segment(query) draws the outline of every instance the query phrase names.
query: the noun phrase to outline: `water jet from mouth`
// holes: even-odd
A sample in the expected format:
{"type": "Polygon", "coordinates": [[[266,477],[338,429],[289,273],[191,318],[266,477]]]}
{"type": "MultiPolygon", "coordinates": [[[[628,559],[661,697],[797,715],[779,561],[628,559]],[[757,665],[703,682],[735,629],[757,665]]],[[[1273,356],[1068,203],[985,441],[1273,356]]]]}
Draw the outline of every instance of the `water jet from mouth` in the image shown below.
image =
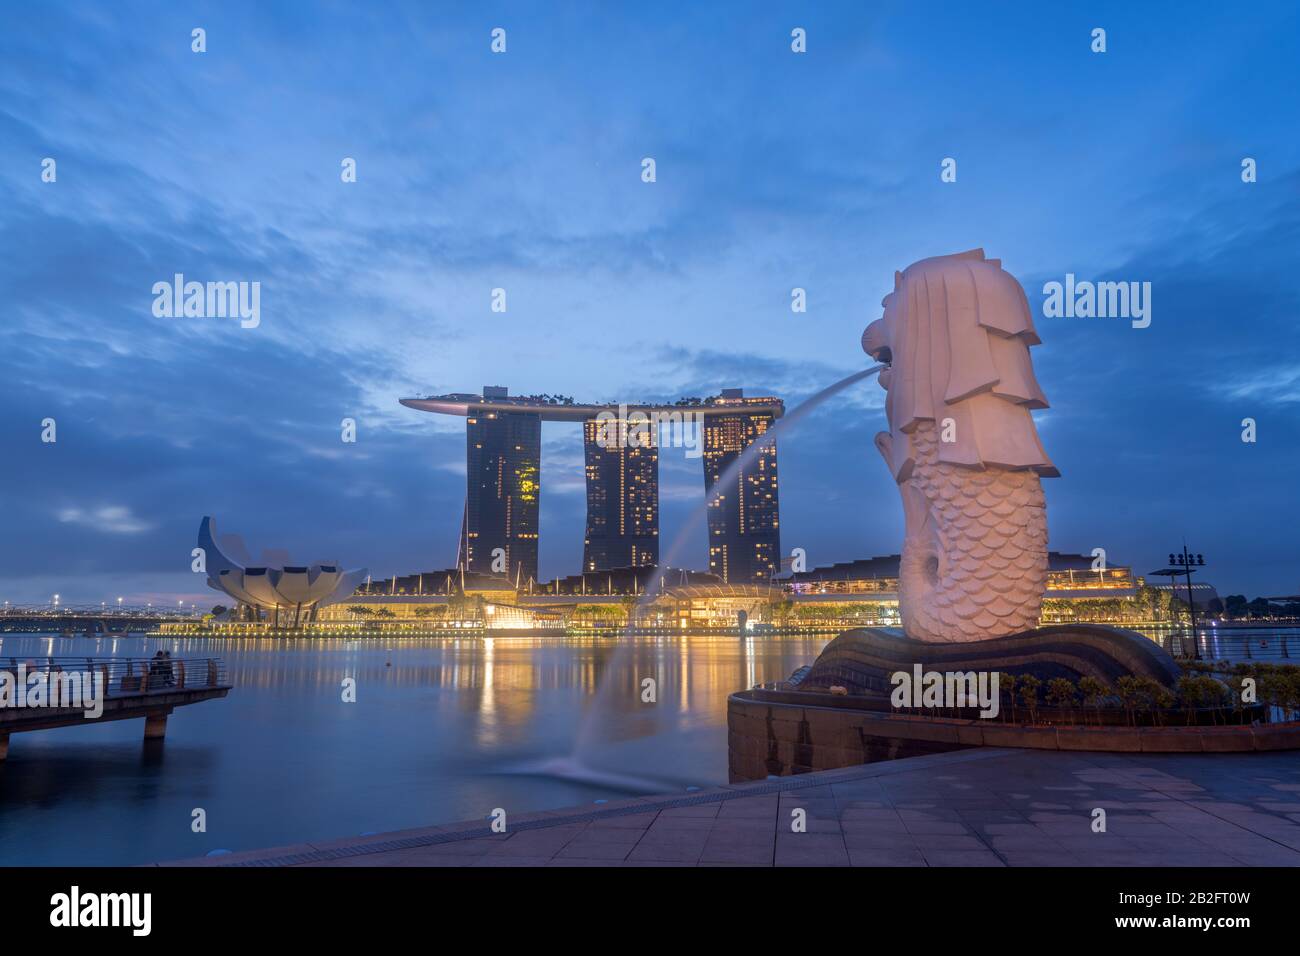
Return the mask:
{"type": "MultiPolygon", "coordinates": [[[[601,717],[610,712],[609,699],[614,687],[619,684],[617,676],[632,645],[632,629],[642,610],[655,600],[663,591],[660,587],[648,586],[629,616],[627,631],[615,650],[597,687],[591,704],[582,718],[571,755],[567,759],[579,766],[587,766],[601,727],[601,717]]],[[[714,487],[725,487],[736,478],[737,473],[752,463],[765,446],[790,432],[805,418],[827,400],[855,384],[882,371],[887,366],[879,364],[870,368],[856,372],[812,395],[775,423],[761,441],[754,441],[722,474],[714,487]]],[[[707,496],[691,513],[675,537],[665,556],[661,554],[660,567],[671,567],[685,549],[707,516],[709,501],[707,496]]]]}

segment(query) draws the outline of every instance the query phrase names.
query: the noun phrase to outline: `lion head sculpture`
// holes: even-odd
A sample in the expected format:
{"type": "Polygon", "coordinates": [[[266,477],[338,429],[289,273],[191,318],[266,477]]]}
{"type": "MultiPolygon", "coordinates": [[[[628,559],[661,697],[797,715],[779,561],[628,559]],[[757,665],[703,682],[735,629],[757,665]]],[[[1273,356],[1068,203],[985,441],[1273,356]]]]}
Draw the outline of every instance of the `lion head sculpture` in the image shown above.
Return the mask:
{"type": "Polygon", "coordinates": [[[1049,406],[1034,376],[1028,347],[1040,343],[1020,284],[980,250],[922,260],[895,274],[895,290],[883,299],[884,316],[868,326],[861,339],[865,352],[889,367],[881,373],[889,431],[876,436],[876,443],[900,488],[904,504],[905,536],[900,573],[900,612],[907,635],[922,640],[952,642],[998,638],[1036,625],[1047,574],[1047,529],[1041,478],[1059,475],[1041,444],[1030,411],[1049,406]]]}
{"type": "Polygon", "coordinates": [[[896,479],[903,481],[913,456],[909,436],[921,421],[953,421],[956,440],[940,443],[939,460],[958,465],[1032,469],[1045,477],[1058,476],[1039,439],[1029,410],[1049,407],[1035,378],[1028,347],[1039,344],[1023,289],[999,264],[979,250],[924,259],[895,274],[895,290],[883,299],[884,316],[867,327],[862,337],[863,351],[890,366],[879,378],[888,392],[886,410],[896,456],[890,463],[896,479]]]}

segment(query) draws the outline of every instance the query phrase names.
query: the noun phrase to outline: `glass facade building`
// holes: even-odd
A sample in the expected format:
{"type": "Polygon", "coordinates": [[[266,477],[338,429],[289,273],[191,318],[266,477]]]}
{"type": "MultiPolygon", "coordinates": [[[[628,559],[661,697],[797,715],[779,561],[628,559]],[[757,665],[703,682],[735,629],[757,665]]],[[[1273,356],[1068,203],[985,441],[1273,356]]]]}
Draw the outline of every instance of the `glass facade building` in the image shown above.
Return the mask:
{"type": "Polygon", "coordinates": [[[623,419],[584,420],[583,428],[587,510],[584,543],[583,569],[588,572],[658,565],[659,557],[659,495],[658,440],[654,429],[629,432],[623,419]]]}
{"type": "Polygon", "coordinates": [[[708,510],[709,572],[734,585],[765,584],[780,568],[779,515],[775,421],[785,413],[782,401],[776,397],[746,398],[740,389],[723,389],[720,395],[661,403],[584,404],[559,394],[511,395],[504,386],[484,386],[481,394],[459,393],[400,399],[402,405],[428,413],[466,417],[467,487],[456,565],[474,573],[504,575],[524,588],[538,576],[541,421],[580,423],[583,429],[587,512],[584,539],[583,574],[652,567],[659,563],[659,457],[663,441],[675,446],[679,436],[689,458],[702,453],[708,510]],[[752,446],[758,447],[742,468],[730,469],[752,446]]]}
{"type": "Polygon", "coordinates": [[[730,584],[765,583],[780,570],[779,504],[776,439],[768,435],[776,419],[770,408],[773,399],[745,399],[739,389],[724,389],[704,424],[704,473],[708,521],[709,571],[730,584]],[[741,465],[737,465],[743,454],[754,444],[759,448],[741,465]],[[735,404],[735,411],[720,412],[718,408],[735,404]],[[762,404],[765,408],[747,410],[745,406],[762,404]]]}
{"type": "Polygon", "coordinates": [[[535,413],[478,409],[467,417],[467,478],[466,503],[460,540],[460,559],[469,572],[504,574],[523,585],[538,575],[538,561],[541,443],[541,416],[535,413]]]}

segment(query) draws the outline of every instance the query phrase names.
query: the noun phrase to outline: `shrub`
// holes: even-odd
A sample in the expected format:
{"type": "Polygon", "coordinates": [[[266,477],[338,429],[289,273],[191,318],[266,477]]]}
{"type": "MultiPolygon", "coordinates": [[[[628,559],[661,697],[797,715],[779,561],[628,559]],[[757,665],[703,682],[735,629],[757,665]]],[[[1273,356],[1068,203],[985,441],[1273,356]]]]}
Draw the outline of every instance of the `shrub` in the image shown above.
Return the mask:
{"type": "Polygon", "coordinates": [[[1289,717],[1294,720],[1300,713],[1300,668],[1296,668],[1289,676],[1286,707],[1289,712],[1289,717]]]}
{"type": "Polygon", "coordinates": [[[999,672],[999,693],[1005,693],[1010,703],[1011,711],[1011,722],[1016,723],[1016,676],[1005,672],[999,672]]]}
{"type": "Polygon", "coordinates": [[[1143,691],[1140,680],[1132,675],[1124,675],[1117,679],[1115,688],[1128,717],[1130,725],[1136,725],[1136,713],[1142,701],[1143,691]]]}
{"type": "Polygon", "coordinates": [[[1048,682],[1046,693],[1046,700],[1048,704],[1066,711],[1072,711],[1078,700],[1078,692],[1073,682],[1066,678],[1055,678],[1048,682]]]}
{"type": "Polygon", "coordinates": [[[1186,723],[1190,726],[1196,709],[1200,706],[1202,689],[1200,677],[1185,673],[1178,680],[1176,685],[1178,696],[1186,713],[1186,723]]]}
{"type": "Polygon", "coordinates": [[[1271,666],[1258,676],[1258,693],[1260,701],[1268,706],[1283,709],[1287,709],[1290,702],[1291,682],[1288,675],[1276,673],[1271,666]]]}
{"type": "Polygon", "coordinates": [[[1154,723],[1163,724],[1164,720],[1164,714],[1168,712],[1174,707],[1176,700],[1175,694],[1162,684],[1152,678],[1144,676],[1138,680],[1143,696],[1143,709],[1152,712],[1154,723]]]}
{"type": "Polygon", "coordinates": [[[1097,716],[1099,726],[1101,722],[1100,712],[1104,699],[1109,695],[1110,689],[1105,683],[1098,679],[1090,676],[1086,676],[1080,679],[1078,686],[1083,698],[1084,705],[1096,708],[1098,712],[1097,716]]]}
{"type": "Polygon", "coordinates": [[[1228,703],[1229,696],[1232,691],[1221,681],[1210,674],[1199,678],[1201,685],[1201,700],[1203,705],[1213,708],[1211,715],[1213,722],[1217,723],[1222,715],[1226,724],[1226,716],[1223,712],[1228,703]]]}

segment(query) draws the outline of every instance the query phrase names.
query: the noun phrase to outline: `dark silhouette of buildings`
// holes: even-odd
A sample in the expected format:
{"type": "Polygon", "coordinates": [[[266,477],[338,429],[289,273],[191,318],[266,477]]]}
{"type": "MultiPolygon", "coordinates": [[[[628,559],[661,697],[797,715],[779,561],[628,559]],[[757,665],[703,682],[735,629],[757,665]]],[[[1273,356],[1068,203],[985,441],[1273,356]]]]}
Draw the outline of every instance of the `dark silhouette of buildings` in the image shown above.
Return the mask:
{"type": "Polygon", "coordinates": [[[485,386],[481,395],[461,393],[406,399],[400,403],[418,410],[466,417],[467,485],[457,564],[470,572],[503,575],[523,587],[537,578],[542,421],[570,421],[583,425],[587,503],[583,573],[654,567],[659,563],[659,426],[683,435],[701,423],[709,536],[710,572],[729,584],[765,583],[780,567],[779,512],[775,439],[767,434],[784,411],[782,400],[772,397],[745,398],[741,389],[726,389],[713,398],[683,398],[672,404],[581,404],[568,397],[547,395],[511,396],[505,387],[485,386]],[[755,443],[760,449],[731,475],[727,470],[755,443]],[[620,428],[631,419],[650,420],[648,430],[620,428]],[[607,430],[612,425],[621,440],[610,443],[607,430]],[[624,440],[640,434],[649,435],[649,441],[624,440]]]}
{"type": "Polygon", "coordinates": [[[647,430],[643,441],[622,442],[609,440],[611,424],[616,428],[619,422],[592,418],[583,422],[587,512],[583,564],[583,571],[609,571],[616,568],[656,566],[659,560],[659,479],[657,436],[647,430]]]}
{"type": "Polygon", "coordinates": [[[780,569],[779,505],[776,442],[768,434],[776,418],[770,409],[760,404],[771,400],[744,398],[741,389],[724,389],[715,406],[734,406],[734,411],[714,414],[705,419],[704,466],[705,491],[708,502],[709,571],[731,584],[766,582],[780,569]],[[744,462],[738,465],[745,452],[756,443],[760,448],[744,462]]]}
{"type": "Polygon", "coordinates": [[[466,508],[463,516],[459,562],[472,572],[505,574],[510,580],[524,582],[537,577],[538,562],[541,444],[540,435],[541,417],[538,413],[497,410],[479,410],[467,417],[466,443],[467,453],[466,508]]]}

